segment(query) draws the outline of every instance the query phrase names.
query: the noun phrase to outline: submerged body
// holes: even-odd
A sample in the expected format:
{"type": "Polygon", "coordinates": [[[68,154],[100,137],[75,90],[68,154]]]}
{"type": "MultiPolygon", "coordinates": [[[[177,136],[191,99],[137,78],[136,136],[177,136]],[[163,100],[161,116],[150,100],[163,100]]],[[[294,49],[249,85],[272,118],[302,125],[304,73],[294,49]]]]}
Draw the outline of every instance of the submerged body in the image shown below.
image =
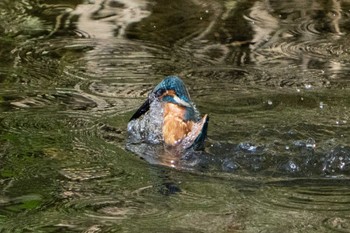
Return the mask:
{"type": "Polygon", "coordinates": [[[142,142],[152,143],[156,144],[162,141],[167,148],[174,148],[178,150],[183,150],[191,148],[196,149],[200,149],[204,147],[204,141],[206,137],[208,118],[206,114],[201,120],[198,111],[191,101],[187,90],[182,80],[175,76],[168,76],[161,83],[156,86],[147,99],[131,118],[128,125],[129,139],[138,139],[133,143],[142,142]]]}

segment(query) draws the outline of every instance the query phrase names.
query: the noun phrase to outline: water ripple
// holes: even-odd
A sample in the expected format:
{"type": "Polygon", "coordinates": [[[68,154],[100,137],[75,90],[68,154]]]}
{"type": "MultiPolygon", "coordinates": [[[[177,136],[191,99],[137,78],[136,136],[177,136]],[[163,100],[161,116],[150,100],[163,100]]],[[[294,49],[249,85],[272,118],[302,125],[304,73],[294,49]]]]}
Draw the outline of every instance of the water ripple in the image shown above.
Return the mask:
{"type": "Polygon", "coordinates": [[[348,180],[333,180],[301,180],[283,181],[269,184],[266,188],[266,192],[263,191],[263,198],[255,200],[261,204],[269,208],[277,207],[288,210],[295,210],[299,209],[311,211],[331,211],[335,212],[350,211],[349,205],[350,201],[348,197],[350,193],[350,189],[348,187],[348,180]]]}
{"type": "Polygon", "coordinates": [[[59,207],[59,211],[67,211],[69,212],[73,210],[78,211],[83,211],[81,218],[87,217],[93,219],[99,219],[107,221],[123,220],[129,218],[139,217],[148,218],[152,218],[157,219],[161,216],[163,216],[168,213],[171,209],[165,205],[152,202],[148,202],[148,200],[143,197],[126,197],[119,195],[108,196],[104,196],[94,195],[93,197],[89,196],[81,196],[73,195],[73,191],[65,191],[64,195],[71,200],[59,207]]]}

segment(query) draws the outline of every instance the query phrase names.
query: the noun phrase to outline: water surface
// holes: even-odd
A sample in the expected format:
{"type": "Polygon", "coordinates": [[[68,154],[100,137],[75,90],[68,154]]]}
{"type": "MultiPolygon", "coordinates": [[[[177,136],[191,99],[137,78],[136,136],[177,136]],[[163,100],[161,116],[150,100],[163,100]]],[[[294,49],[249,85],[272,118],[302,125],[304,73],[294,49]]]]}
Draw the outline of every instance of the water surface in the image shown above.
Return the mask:
{"type": "Polygon", "coordinates": [[[350,162],[350,107],[349,76],[350,72],[349,23],[350,2],[333,0],[317,1],[238,1],[198,0],[188,1],[140,0],[50,1],[0,0],[0,170],[0,232],[350,232],[349,188],[350,162]],[[141,146],[133,148],[135,153],[125,150],[127,121],[144,100],[155,85],[168,75],[179,75],[187,85],[192,98],[200,112],[209,114],[208,142],[204,152],[190,154],[173,168],[164,165],[161,159],[141,146]]]}

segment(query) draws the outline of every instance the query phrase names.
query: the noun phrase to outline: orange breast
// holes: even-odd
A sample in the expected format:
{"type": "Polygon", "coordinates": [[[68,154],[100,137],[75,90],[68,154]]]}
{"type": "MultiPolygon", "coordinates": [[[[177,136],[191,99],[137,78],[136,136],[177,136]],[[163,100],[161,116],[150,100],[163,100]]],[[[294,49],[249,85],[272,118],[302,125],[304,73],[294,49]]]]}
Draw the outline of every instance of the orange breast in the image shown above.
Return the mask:
{"type": "Polygon", "coordinates": [[[164,110],[163,133],[163,137],[166,144],[171,145],[175,145],[189,133],[192,129],[193,122],[189,121],[186,122],[184,119],[185,111],[186,111],[185,107],[182,107],[178,105],[171,103],[165,103],[164,110]]]}

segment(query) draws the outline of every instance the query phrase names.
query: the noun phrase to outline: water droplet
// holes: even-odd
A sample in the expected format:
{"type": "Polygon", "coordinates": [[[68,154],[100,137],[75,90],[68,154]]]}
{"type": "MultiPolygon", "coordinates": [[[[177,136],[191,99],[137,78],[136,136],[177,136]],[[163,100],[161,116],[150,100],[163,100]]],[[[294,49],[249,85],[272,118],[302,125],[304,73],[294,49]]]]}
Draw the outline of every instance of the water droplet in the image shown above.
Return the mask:
{"type": "Polygon", "coordinates": [[[319,105],[320,109],[323,109],[324,107],[324,103],[322,102],[321,101],[319,105]]]}
{"type": "Polygon", "coordinates": [[[314,139],[313,138],[309,138],[306,142],[306,145],[304,145],[308,148],[314,149],[316,147],[316,143],[314,139]]]}
{"type": "Polygon", "coordinates": [[[305,89],[311,89],[312,87],[312,85],[310,84],[306,84],[304,85],[305,89]]]}

